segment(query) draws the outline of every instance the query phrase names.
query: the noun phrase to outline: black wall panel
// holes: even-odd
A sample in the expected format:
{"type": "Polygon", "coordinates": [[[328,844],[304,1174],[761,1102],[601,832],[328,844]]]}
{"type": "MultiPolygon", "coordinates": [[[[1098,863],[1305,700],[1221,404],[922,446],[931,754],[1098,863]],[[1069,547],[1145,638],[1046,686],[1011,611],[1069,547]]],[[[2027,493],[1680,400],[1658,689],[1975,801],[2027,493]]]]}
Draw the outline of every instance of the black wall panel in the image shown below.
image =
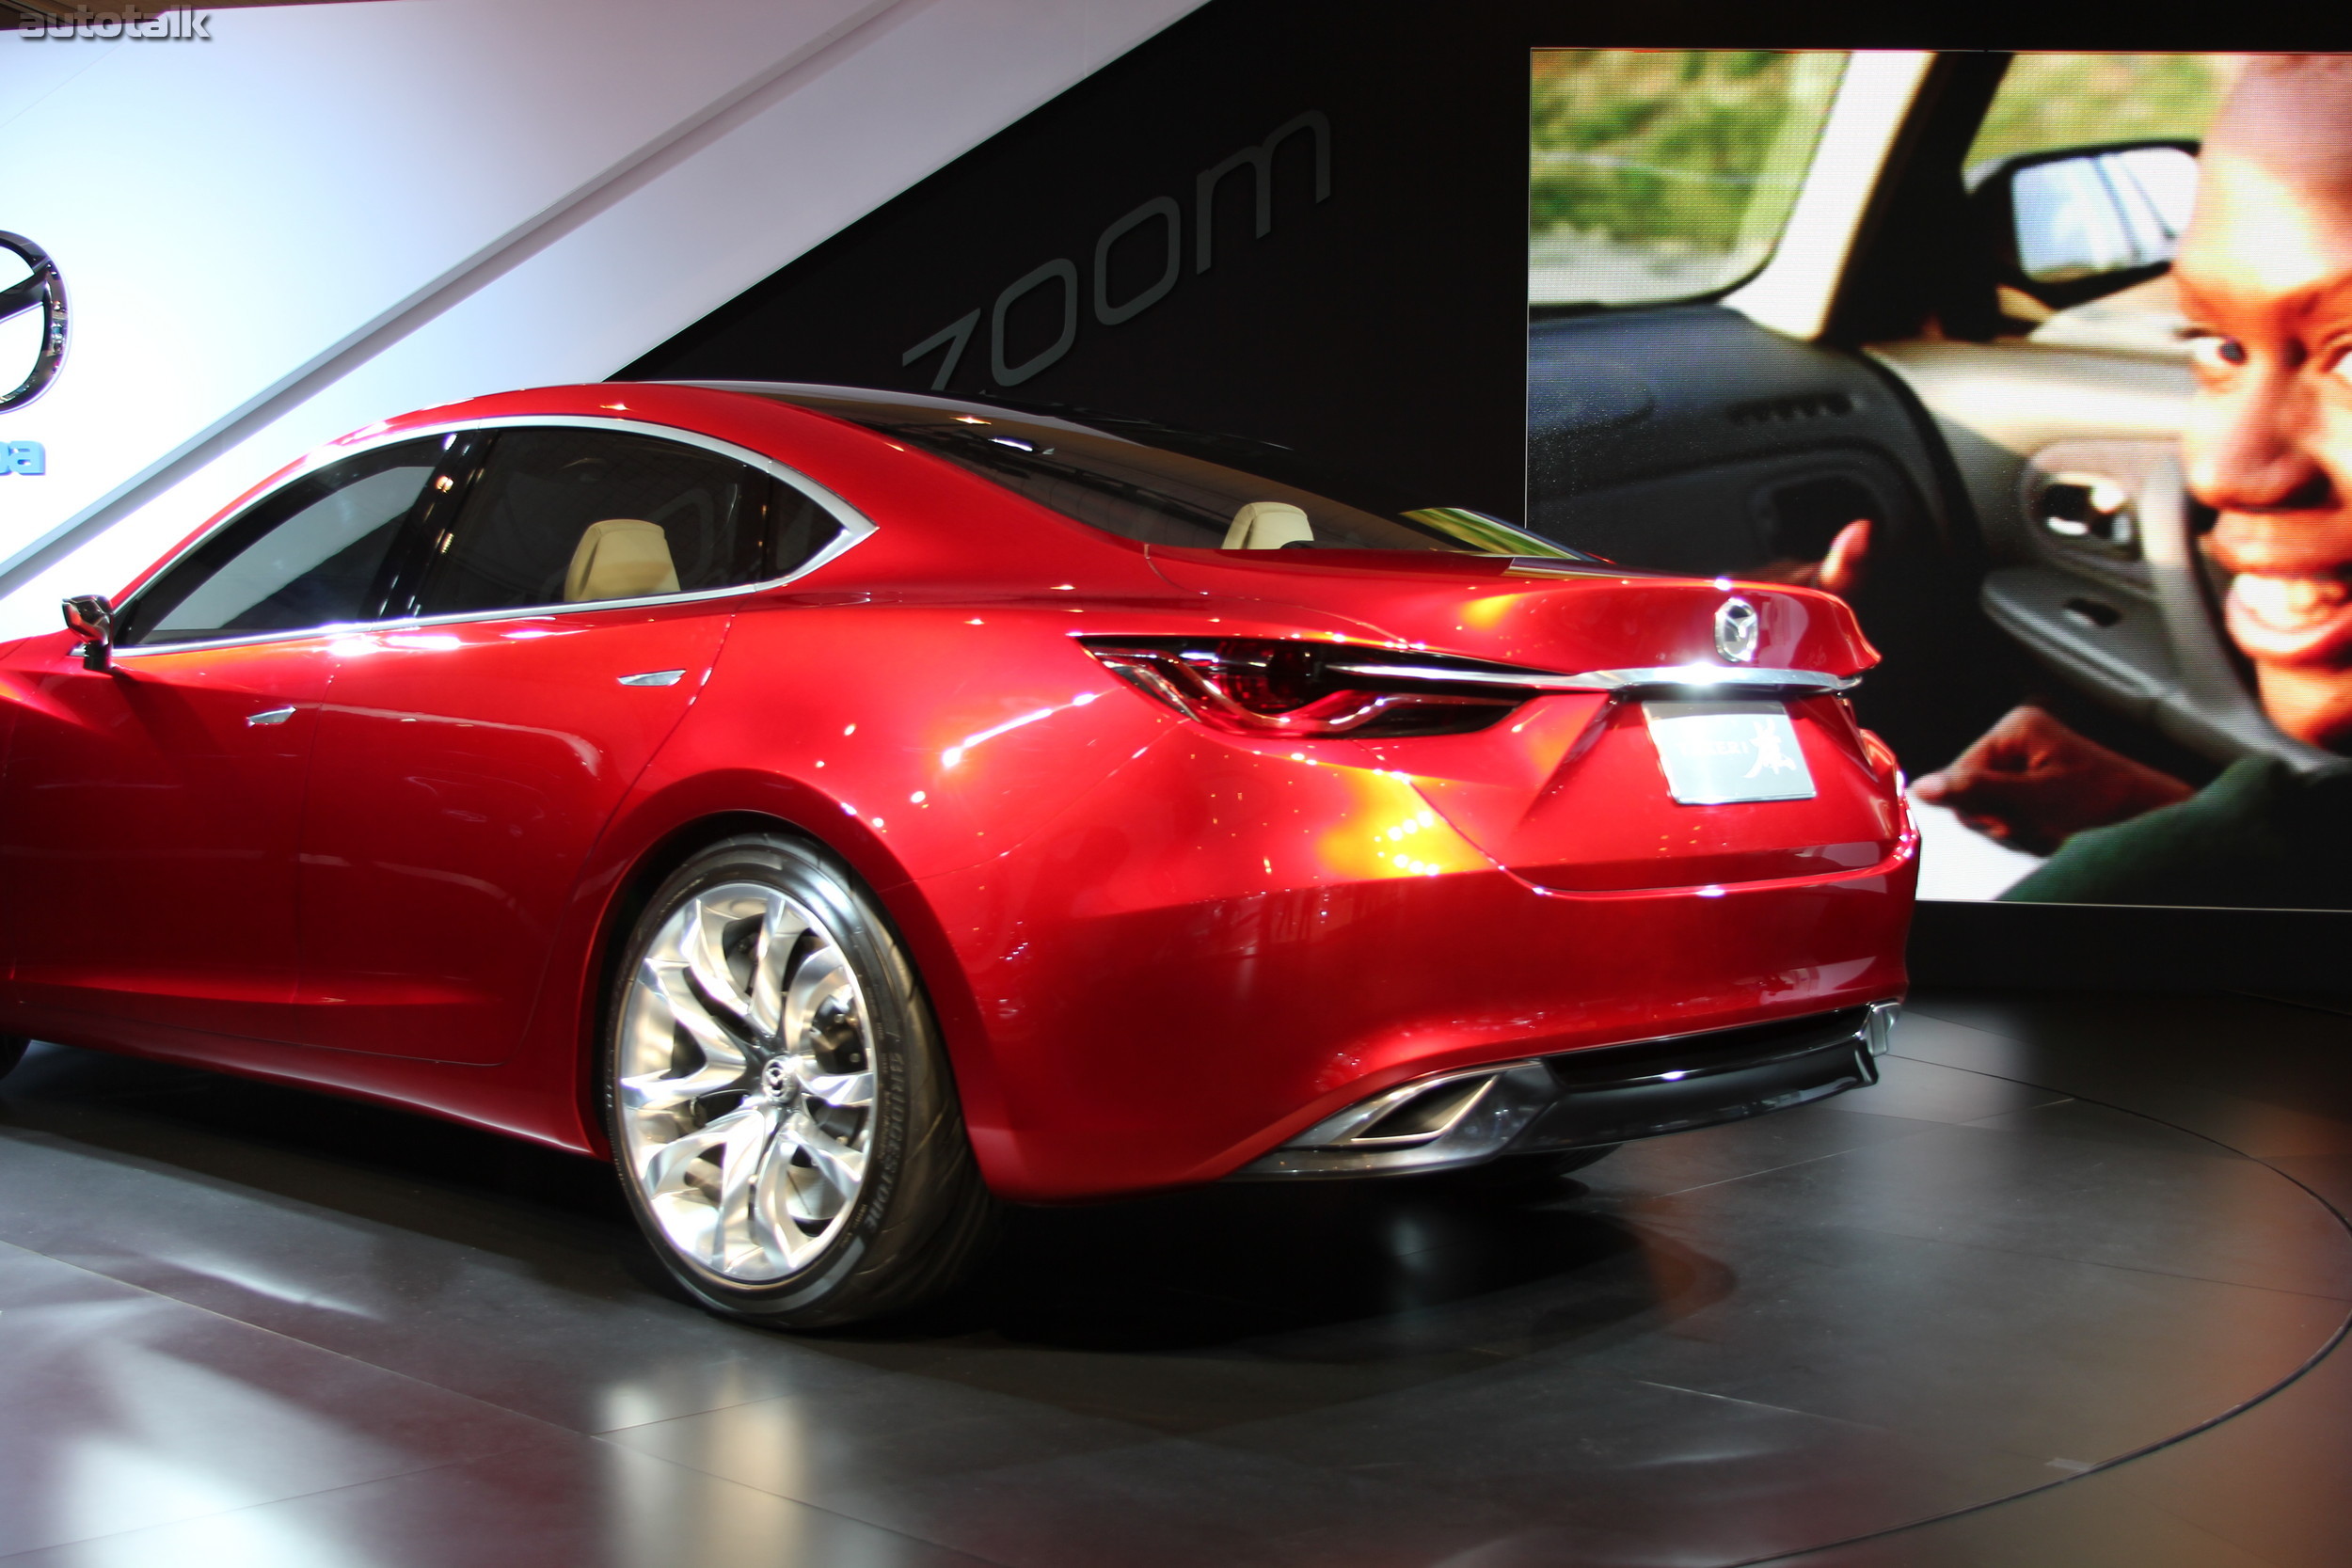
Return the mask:
{"type": "Polygon", "coordinates": [[[1438,502],[1518,514],[1523,395],[1525,50],[1517,29],[1480,16],[1219,0],[1103,71],[623,372],[629,377],[752,376],[929,388],[955,353],[946,390],[1099,408],[1279,441],[1406,484],[1438,502]],[[1288,126],[1271,151],[1263,210],[1250,154],[1288,126]],[[948,340],[907,364],[906,352],[946,331],[948,340]],[[1224,166],[1204,206],[1202,178],[1224,166]]]}
{"type": "MultiPolygon", "coordinates": [[[[1528,341],[1524,301],[1527,52],[1532,47],[2326,48],[2312,11],[2262,6],[2132,16],[2025,6],[1684,5],[1601,8],[1513,0],[1450,6],[1295,0],[1214,0],[619,372],[620,379],[762,378],[929,389],[965,326],[946,391],[1108,410],[1280,442],[1449,503],[1522,517],[1528,341]],[[1252,150],[1266,150],[1266,207],[1257,200],[1252,150]],[[1202,178],[1224,167],[1204,208],[1202,178]]],[[[2352,915],[1945,904],[1924,909],[1914,959],[1936,982],[2344,988],[2331,957],[2352,915]]],[[[779,170],[772,189],[742,192],[745,201],[790,200],[790,170],[779,170]]]]}

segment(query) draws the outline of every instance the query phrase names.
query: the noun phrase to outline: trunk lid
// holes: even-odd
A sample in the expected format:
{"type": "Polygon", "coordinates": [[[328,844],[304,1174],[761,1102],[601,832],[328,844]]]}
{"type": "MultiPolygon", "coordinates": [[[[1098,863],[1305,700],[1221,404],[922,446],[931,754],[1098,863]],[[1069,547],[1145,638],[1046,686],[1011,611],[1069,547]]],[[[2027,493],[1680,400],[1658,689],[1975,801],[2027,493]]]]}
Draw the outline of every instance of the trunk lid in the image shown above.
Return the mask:
{"type": "Polygon", "coordinates": [[[1149,558],[1164,578],[1179,589],[1218,597],[1288,602],[1349,616],[1405,644],[1557,672],[1724,663],[1716,651],[1716,611],[1735,594],[1758,611],[1758,637],[1752,665],[1855,675],[1878,660],[1848,608],[1835,597],[1807,589],[1653,575],[1601,565],[1438,552],[1304,550],[1221,551],[1153,546],[1149,558]]]}
{"type": "MultiPolygon", "coordinates": [[[[1692,805],[1674,798],[1643,694],[1566,693],[1534,698],[1504,722],[1470,734],[1353,741],[1366,765],[1408,776],[1428,804],[1489,856],[1533,884],[1565,895],[1603,895],[1862,874],[1890,867],[1910,846],[1890,757],[1871,748],[1839,695],[1745,698],[1759,718],[1785,712],[1814,790],[1808,798],[1692,805]]],[[[1757,610],[1758,635],[1751,668],[1809,671],[1841,678],[1860,675],[1877,657],[1843,602],[1808,589],[1653,576],[1576,563],[1399,552],[1220,552],[1153,547],[1152,561],[1173,586],[1228,600],[1285,603],[1342,615],[1403,645],[1565,673],[1697,665],[1730,667],[1716,649],[1716,612],[1735,595],[1757,610]]]]}

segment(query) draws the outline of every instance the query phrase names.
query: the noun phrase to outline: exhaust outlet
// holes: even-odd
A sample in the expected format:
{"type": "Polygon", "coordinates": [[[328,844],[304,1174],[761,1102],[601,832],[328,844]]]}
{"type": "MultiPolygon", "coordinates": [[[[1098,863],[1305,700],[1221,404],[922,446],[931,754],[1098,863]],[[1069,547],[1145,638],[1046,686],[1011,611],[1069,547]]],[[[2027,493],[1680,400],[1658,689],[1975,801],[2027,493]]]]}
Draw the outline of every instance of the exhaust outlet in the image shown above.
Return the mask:
{"type": "Polygon", "coordinates": [[[1890,1045],[1899,1004],[1883,1001],[1807,1017],[1596,1048],[1448,1072],[1392,1087],[1338,1112],[1232,1174],[1232,1180],[1432,1172],[1479,1164],[1497,1156],[1598,1147],[1713,1125],[1804,1104],[1878,1081],[1877,1059],[1890,1045]]]}
{"type": "Polygon", "coordinates": [[[1438,1170],[1479,1163],[1501,1151],[1558,1098],[1558,1085],[1543,1062],[1531,1060],[1476,1069],[1406,1085],[1369,1099],[1326,1119],[1239,1173],[1245,1177],[1375,1174],[1438,1170]]]}

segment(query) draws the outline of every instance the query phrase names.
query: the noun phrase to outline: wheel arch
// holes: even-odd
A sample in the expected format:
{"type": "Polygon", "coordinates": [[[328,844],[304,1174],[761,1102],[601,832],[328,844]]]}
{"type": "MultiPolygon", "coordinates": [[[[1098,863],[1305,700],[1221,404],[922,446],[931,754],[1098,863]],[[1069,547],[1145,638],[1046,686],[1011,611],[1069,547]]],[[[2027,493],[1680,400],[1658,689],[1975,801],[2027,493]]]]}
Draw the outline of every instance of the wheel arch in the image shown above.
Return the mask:
{"type": "MultiPolygon", "coordinates": [[[[952,946],[925,896],[886,846],[832,801],[792,781],[762,775],[764,788],[711,797],[704,787],[686,786],[682,796],[669,792],[627,814],[632,827],[588,879],[595,913],[577,992],[576,1111],[596,1154],[611,1155],[600,1101],[601,1052],[625,941],[662,882],[693,855],[732,836],[775,832],[811,845],[841,865],[874,898],[907,955],[946,1048],[957,1093],[968,1126],[998,1128],[1005,1124],[977,1008],[952,946]],[[824,821],[831,833],[810,826],[824,821]]],[[[993,1175],[988,1150],[1001,1139],[975,1137],[984,1174],[993,1175]]]]}

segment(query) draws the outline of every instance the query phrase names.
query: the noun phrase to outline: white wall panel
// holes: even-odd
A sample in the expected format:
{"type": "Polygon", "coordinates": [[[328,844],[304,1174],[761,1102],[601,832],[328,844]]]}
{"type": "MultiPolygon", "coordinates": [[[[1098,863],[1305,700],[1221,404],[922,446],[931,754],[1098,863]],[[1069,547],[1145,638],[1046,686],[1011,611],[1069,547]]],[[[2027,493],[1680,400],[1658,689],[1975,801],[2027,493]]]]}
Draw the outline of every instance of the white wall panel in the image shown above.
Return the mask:
{"type": "Polygon", "coordinates": [[[63,268],[74,312],[70,358],[47,395],[0,418],[0,438],[45,442],[50,473],[0,481],[0,638],[49,627],[62,592],[108,592],[245,486],[322,441],[388,414],[506,388],[600,377],[641,354],[1191,9],[1194,0],[713,0],[655,10],[612,0],[401,0],[215,13],[213,43],[0,43],[0,136],[78,149],[70,167],[104,173],[0,190],[0,225],[40,242],[63,268]]]}

